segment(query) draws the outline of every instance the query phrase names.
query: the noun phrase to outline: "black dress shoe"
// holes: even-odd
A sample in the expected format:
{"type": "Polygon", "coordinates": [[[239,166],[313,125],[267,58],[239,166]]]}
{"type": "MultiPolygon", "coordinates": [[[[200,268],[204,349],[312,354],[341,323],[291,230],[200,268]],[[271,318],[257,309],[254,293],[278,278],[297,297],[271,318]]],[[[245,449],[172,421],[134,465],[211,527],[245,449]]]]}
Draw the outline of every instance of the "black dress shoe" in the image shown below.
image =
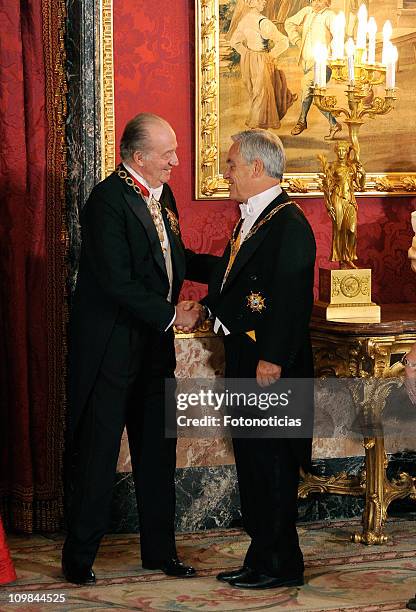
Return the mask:
{"type": "Polygon", "coordinates": [[[91,568],[85,568],[81,569],[79,568],[71,567],[63,563],[62,566],[62,571],[65,578],[68,582],[80,585],[91,585],[96,583],[96,576],[91,568]]]}
{"type": "Polygon", "coordinates": [[[253,589],[263,589],[285,587],[301,586],[305,583],[302,574],[291,576],[282,577],[265,575],[252,570],[251,572],[247,573],[241,578],[237,578],[229,581],[230,585],[240,588],[253,589]]]}
{"type": "Polygon", "coordinates": [[[188,566],[182,563],[179,559],[175,557],[164,561],[143,561],[141,566],[145,569],[159,569],[169,576],[182,577],[192,577],[196,575],[196,571],[192,566],[188,566]]]}
{"type": "Polygon", "coordinates": [[[411,610],[416,610],[416,594],[415,597],[411,599],[407,602],[406,607],[407,608],[411,610]]]}
{"type": "Polygon", "coordinates": [[[216,576],[217,580],[224,582],[228,582],[234,579],[240,579],[247,575],[252,570],[246,566],[243,566],[235,570],[230,570],[221,572],[216,576]]]}

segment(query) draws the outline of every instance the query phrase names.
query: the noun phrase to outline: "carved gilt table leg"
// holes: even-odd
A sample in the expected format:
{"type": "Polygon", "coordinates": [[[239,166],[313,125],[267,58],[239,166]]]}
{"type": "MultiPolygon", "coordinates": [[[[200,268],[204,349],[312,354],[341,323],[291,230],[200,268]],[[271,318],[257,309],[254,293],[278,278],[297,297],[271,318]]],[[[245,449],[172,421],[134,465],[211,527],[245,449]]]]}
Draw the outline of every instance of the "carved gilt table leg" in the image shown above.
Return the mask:
{"type": "Polygon", "coordinates": [[[362,533],[355,533],[352,537],[352,541],[359,542],[369,545],[385,543],[389,538],[383,534],[383,527],[387,514],[388,507],[393,500],[409,496],[415,500],[416,492],[414,478],[404,472],[400,473],[398,479],[389,481],[386,474],[388,460],[384,446],[384,438],[364,438],[366,476],[365,499],[365,508],[362,521],[363,525],[362,533]]]}
{"type": "Polygon", "coordinates": [[[364,438],[366,483],[365,492],[365,507],[362,519],[363,529],[361,534],[355,533],[351,538],[353,542],[360,542],[368,545],[385,543],[388,539],[382,532],[383,525],[386,514],[386,509],[384,501],[387,462],[384,447],[384,438],[364,438]]]}

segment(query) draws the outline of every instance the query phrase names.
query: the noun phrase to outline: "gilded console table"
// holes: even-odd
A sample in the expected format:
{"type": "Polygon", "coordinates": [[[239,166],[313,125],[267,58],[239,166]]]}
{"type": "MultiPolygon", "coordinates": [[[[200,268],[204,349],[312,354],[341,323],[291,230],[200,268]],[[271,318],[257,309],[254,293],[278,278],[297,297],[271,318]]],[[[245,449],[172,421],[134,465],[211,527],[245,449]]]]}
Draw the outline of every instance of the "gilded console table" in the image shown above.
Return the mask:
{"type": "MultiPolygon", "coordinates": [[[[403,367],[400,362],[401,356],[407,352],[416,340],[416,306],[412,304],[388,304],[381,307],[381,323],[343,323],[324,320],[318,310],[314,312],[311,323],[311,329],[316,377],[353,377],[358,379],[373,378],[377,385],[377,394],[366,398],[379,403],[378,411],[382,412],[389,388],[393,383],[389,378],[403,375],[403,367]]],[[[310,492],[322,492],[365,497],[365,508],[362,519],[363,526],[362,533],[357,533],[352,537],[353,541],[368,544],[382,544],[388,539],[383,533],[383,526],[389,504],[395,499],[410,496],[416,500],[415,479],[406,473],[400,473],[397,479],[389,481],[386,474],[388,461],[384,445],[384,436],[378,437],[364,437],[363,444],[365,451],[365,467],[358,476],[351,476],[343,472],[334,476],[326,477],[304,474],[299,487],[299,497],[306,498],[310,492]]]]}

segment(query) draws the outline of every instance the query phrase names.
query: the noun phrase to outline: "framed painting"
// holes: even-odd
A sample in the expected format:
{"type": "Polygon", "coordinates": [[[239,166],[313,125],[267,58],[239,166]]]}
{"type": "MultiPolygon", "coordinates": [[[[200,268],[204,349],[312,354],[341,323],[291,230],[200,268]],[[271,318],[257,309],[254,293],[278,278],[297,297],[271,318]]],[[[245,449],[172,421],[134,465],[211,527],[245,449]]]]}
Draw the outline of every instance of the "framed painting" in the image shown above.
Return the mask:
{"type": "MultiPolygon", "coordinates": [[[[228,197],[228,185],[222,174],[232,134],[248,128],[262,127],[273,131],[281,138],[288,156],[284,185],[293,195],[314,196],[320,194],[318,154],[324,154],[331,158],[336,140],[348,139],[348,131],[341,118],[335,128],[335,119],[322,114],[313,102],[308,109],[307,90],[306,58],[302,56],[302,46],[308,33],[303,31],[305,19],[301,17],[315,5],[321,5],[336,14],[342,10],[346,17],[346,37],[356,34],[359,0],[288,0],[196,0],[196,199],[215,199],[228,197]]],[[[361,158],[367,173],[364,194],[382,194],[408,195],[416,192],[416,109],[413,92],[416,86],[416,1],[392,0],[367,0],[368,15],[375,17],[378,28],[376,36],[376,61],[381,61],[382,27],[388,18],[392,25],[391,41],[397,47],[399,55],[396,77],[396,99],[394,107],[387,115],[366,118],[359,135],[361,158]]],[[[328,78],[327,93],[336,96],[339,106],[346,106],[345,85],[328,78]]],[[[374,88],[374,95],[384,97],[384,85],[374,88]]],[[[314,69],[309,66],[309,75],[314,69]]]]}

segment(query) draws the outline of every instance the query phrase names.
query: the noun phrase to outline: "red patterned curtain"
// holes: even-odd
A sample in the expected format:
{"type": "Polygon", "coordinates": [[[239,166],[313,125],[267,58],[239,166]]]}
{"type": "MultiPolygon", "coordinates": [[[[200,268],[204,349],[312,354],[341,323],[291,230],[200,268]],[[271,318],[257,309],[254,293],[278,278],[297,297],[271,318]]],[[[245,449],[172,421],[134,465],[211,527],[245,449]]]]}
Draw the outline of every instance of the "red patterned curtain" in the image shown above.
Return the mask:
{"type": "Polygon", "coordinates": [[[6,526],[28,533],[36,530],[51,531],[59,528],[62,515],[62,489],[61,474],[63,433],[64,347],[64,236],[63,226],[65,161],[64,137],[65,97],[63,33],[64,19],[64,0],[0,0],[0,259],[0,513],[6,526]]]}

